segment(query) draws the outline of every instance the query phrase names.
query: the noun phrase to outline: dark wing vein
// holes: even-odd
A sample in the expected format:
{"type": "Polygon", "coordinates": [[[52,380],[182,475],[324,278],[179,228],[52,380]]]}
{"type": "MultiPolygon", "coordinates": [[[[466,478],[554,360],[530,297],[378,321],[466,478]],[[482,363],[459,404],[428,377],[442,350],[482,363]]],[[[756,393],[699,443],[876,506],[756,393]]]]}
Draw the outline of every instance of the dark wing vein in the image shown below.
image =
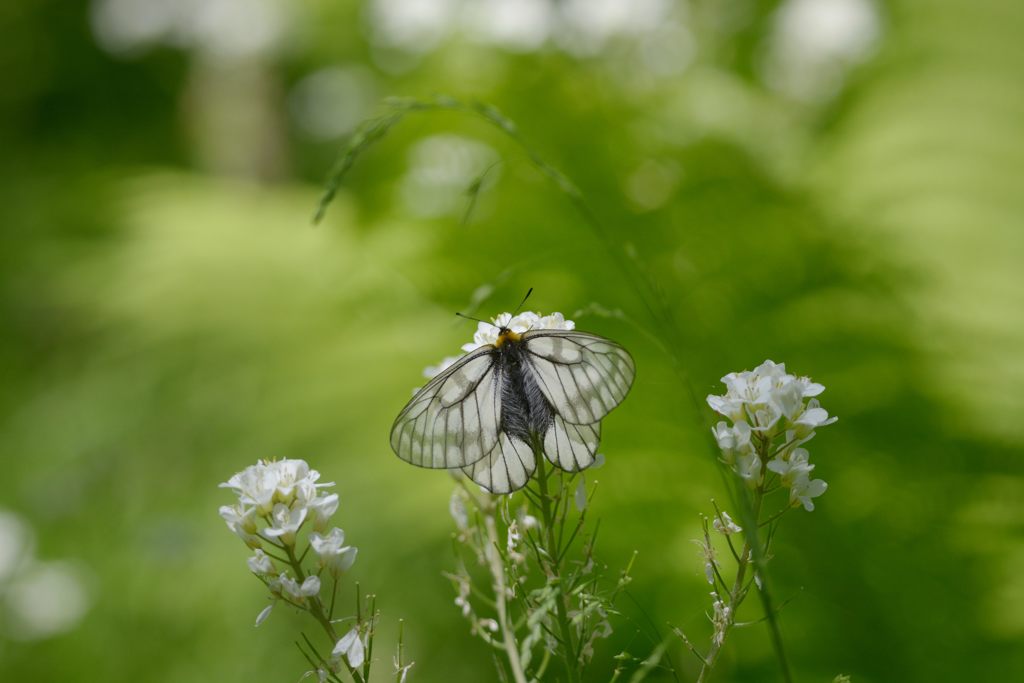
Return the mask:
{"type": "Polygon", "coordinates": [[[623,400],[631,387],[635,372],[635,365],[631,356],[623,347],[607,339],[584,332],[557,330],[542,330],[525,333],[523,341],[526,345],[528,366],[546,398],[556,413],[567,423],[578,425],[590,425],[599,421],[623,400]]]}
{"type": "Polygon", "coordinates": [[[534,471],[536,463],[532,449],[520,439],[503,432],[500,436],[497,444],[488,456],[469,466],[463,468],[463,472],[475,482],[493,494],[506,494],[522,488],[527,482],[534,471]]]}
{"type": "Polygon", "coordinates": [[[391,431],[391,446],[400,458],[418,466],[434,468],[448,468],[465,467],[487,456],[497,444],[500,414],[500,383],[497,377],[497,349],[489,346],[467,355],[434,378],[411,399],[396,419],[391,431]]]}
{"type": "Polygon", "coordinates": [[[560,416],[556,416],[544,439],[544,452],[548,460],[561,469],[572,472],[579,471],[588,467],[594,462],[600,441],[600,422],[578,425],[565,422],[560,416]]]}

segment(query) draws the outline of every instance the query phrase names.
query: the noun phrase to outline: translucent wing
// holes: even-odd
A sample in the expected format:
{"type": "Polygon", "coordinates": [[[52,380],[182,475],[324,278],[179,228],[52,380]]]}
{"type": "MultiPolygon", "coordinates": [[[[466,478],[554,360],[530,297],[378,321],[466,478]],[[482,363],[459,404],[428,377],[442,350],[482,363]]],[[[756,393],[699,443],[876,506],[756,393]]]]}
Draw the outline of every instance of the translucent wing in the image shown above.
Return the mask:
{"type": "Polygon", "coordinates": [[[556,415],[552,424],[545,434],[543,446],[547,459],[563,470],[574,472],[582,470],[593,464],[600,441],[600,423],[578,425],[569,423],[556,415]]]}
{"type": "Polygon", "coordinates": [[[536,466],[535,458],[530,446],[518,438],[502,432],[496,446],[488,456],[463,469],[464,473],[493,494],[507,494],[522,488],[533,473],[536,466]]]}
{"type": "Polygon", "coordinates": [[[577,425],[591,425],[598,422],[621,402],[628,392],[635,376],[635,364],[629,353],[621,346],[603,337],[583,332],[559,330],[539,330],[523,334],[527,361],[542,392],[555,411],[565,422],[577,425]]]}
{"type": "Polygon", "coordinates": [[[501,409],[501,384],[497,361],[497,349],[489,346],[469,354],[435,377],[414,396],[397,417],[391,431],[391,446],[399,457],[415,465],[430,468],[453,468],[469,466],[490,454],[498,443],[501,409]]]}

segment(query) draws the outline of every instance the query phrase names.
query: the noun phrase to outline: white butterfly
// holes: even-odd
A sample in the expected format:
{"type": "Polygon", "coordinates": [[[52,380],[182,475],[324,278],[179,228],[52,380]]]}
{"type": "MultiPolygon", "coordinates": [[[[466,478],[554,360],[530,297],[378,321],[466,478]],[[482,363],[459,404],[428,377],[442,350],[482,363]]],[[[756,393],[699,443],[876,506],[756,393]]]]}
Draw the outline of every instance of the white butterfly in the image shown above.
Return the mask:
{"type": "Polygon", "coordinates": [[[571,329],[528,329],[522,332],[514,331],[515,323],[508,314],[498,317],[489,336],[495,341],[481,345],[435,376],[426,386],[419,390],[396,418],[391,434],[391,447],[400,458],[420,467],[460,469],[480,485],[495,494],[509,493],[525,486],[536,467],[534,443],[553,465],[573,473],[593,464],[600,439],[600,421],[626,397],[635,376],[635,364],[628,351],[616,343],[596,335],[571,329]]]}

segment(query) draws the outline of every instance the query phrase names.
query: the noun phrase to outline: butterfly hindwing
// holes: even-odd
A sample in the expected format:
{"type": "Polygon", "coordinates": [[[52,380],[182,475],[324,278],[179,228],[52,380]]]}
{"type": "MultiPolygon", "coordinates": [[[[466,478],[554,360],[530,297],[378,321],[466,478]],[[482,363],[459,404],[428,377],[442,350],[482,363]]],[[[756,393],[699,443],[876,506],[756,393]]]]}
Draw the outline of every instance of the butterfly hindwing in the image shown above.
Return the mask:
{"type": "Polygon", "coordinates": [[[600,422],[579,425],[568,423],[557,415],[544,437],[543,446],[544,452],[548,460],[561,469],[570,472],[576,472],[587,468],[594,462],[600,441],[600,422]]]}
{"type": "Polygon", "coordinates": [[[412,398],[396,419],[391,431],[391,447],[402,459],[415,465],[431,468],[459,468],[469,466],[491,453],[498,443],[501,415],[501,380],[496,348],[487,347],[469,354],[435,377],[412,398]]]}
{"type": "Polygon", "coordinates": [[[526,486],[538,463],[529,442],[537,438],[546,458],[562,471],[577,472],[593,464],[600,441],[600,421],[626,397],[635,376],[634,360],[623,347],[603,337],[573,330],[541,329],[506,338],[504,327],[498,342],[468,353],[418,391],[397,417],[391,431],[391,446],[402,459],[421,467],[459,469],[481,486],[494,494],[507,494],[526,486]]]}
{"type": "Polygon", "coordinates": [[[475,482],[493,494],[507,494],[522,488],[533,474],[536,466],[535,456],[530,446],[518,438],[502,432],[497,444],[488,456],[467,467],[463,468],[463,472],[475,482]]]}
{"type": "Polygon", "coordinates": [[[584,332],[561,330],[539,330],[523,334],[527,361],[542,392],[556,413],[567,423],[575,425],[592,425],[598,422],[621,402],[628,392],[635,376],[635,363],[627,350],[616,343],[602,337],[584,332]]]}

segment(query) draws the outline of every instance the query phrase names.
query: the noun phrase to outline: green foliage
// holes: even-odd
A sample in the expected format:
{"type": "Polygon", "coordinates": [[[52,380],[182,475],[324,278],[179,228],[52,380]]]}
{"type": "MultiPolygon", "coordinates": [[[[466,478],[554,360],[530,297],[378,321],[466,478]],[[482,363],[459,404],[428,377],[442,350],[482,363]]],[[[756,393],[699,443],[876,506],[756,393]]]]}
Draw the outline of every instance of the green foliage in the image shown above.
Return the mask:
{"type": "MultiPolygon", "coordinates": [[[[471,331],[451,316],[470,302],[481,317],[510,308],[531,285],[536,308],[559,311],[631,348],[640,370],[632,396],[607,422],[600,495],[590,513],[601,519],[602,559],[615,566],[639,552],[624,614],[635,627],[616,630],[590,670],[605,671],[647,656],[653,625],[677,624],[693,637],[708,633],[705,584],[694,545],[709,498],[725,496],[694,401],[680,392],[678,364],[702,398],[726,371],[784,359],[829,386],[829,407],[841,420],[820,438],[819,473],[831,486],[812,517],[790,519],[775,542],[771,578],[794,680],[828,680],[842,670],[854,680],[1014,680],[1024,676],[1020,523],[1024,322],[1020,310],[1022,123],[1020,4],[996,1],[879,2],[883,38],[868,61],[850,71],[833,97],[807,104],[768,87],[760,64],[773,29],[775,3],[688,3],[688,30],[697,49],[684,69],[662,73],[642,62],[643,47],[621,36],[590,56],[553,47],[518,52],[456,35],[417,56],[373,37],[368,7],[355,3],[298,3],[298,36],[287,48],[232,67],[168,44],[111,54],[97,46],[87,5],[47,0],[2,8],[0,139],[0,317],[0,451],[4,467],[0,505],[32,525],[38,558],[72,560],[85,570],[91,608],[74,632],[20,641],[6,611],[0,619],[0,680],[156,681],[291,680],[303,661],[289,643],[301,621],[283,612],[253,632],[263,594],[215,512],[223,497],[214,484],[260,457],[303,456],[337,478],[346,530],[361,546],[353,577],[381,594],[380,654],[390,656],[401,616],[411,681],[471,681],[492,670],[491,656],[471,639],[442,573],[451,567],[447,477],[409,467],[388,452],[387,430],[426,366],[455,351],[471,331]],[[596,234],[521,147],[487,119],[448,111],[410,116],[371,146],[337,186],[331,210],[316,228],[308,224],[327,173],[347,138],[313,137],[297,122],[298,84],[328,64],[365,70],[377,95],[450,92],[461,102],[493,102],[539,155],[572,179],[607,233],[596,234]],[[417,169],[416,145],[439,135],[485,144],[499,159],[438,185],[417,169]],[[655,293],[677,324],[668,336],[644,303],[655,293]]],[[[778,669],[761,625],[736,631],[716,673],[722,681],[769,681],[778,669]]],[[[694,678],[700,662],[676,656],[685,681],[694,678]]]]}

